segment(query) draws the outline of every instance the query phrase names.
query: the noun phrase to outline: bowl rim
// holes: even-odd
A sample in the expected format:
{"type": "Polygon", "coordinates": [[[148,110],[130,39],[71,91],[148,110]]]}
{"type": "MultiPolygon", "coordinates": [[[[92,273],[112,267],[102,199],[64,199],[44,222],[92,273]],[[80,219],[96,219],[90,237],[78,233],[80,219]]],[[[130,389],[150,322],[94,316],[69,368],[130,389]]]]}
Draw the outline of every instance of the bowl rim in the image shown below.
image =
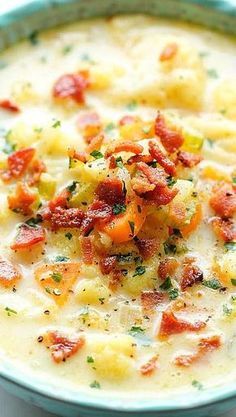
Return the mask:
{"type": "MultiPolygon", "coordinates": [[[[176,395],[176,402],[170,402],[170,399],[165,397],[157,399],[148,397],[140,400],[135,399],[126,403],[123,396],[115,398],[109,395],[109,399],[101,395],[97,396],[88,390],[84,391],[68,389],[63,388],[60,392],[56,394],[55,386],[47,382],[43,381],[32,372],[29,372],[31,377],[27,378],[25,372],[16,371],[13,360],[10,366],[5,367],[0,363],[0,379],[6,383],[15,385],[20,389],[25,389],[27,392],[38,395],[48,400],[55,401],[59,403],[78,407],[82,409],[102,411],[115,411],[118,413],[140,413],[188,411],[199,409],[230,401],[236,397],[236,389],[234,386],[234,381],[225,386],[219,386],[196,393],[190,401],[188,396],[180,401],[180,397],[176,395]]],[[[12,24],[19,20],[23,20],[27,16],[44,9],[46,10],[55,5],[61,6],[72,3],[75,0],[18,0],[17,4],[8,4],[4,11],[0,10],[0,29],[12,24]]],[[[236,3],[232,0],[171,0],[194,5],[202,5],[202,2],[207,7],[228,15],[233,13],[236,22],[236,3]]],[[[206,25],[202,24],[203,28],[206,25]]],[[[110,391],[103,391],[107,393],[110,391]]]]}

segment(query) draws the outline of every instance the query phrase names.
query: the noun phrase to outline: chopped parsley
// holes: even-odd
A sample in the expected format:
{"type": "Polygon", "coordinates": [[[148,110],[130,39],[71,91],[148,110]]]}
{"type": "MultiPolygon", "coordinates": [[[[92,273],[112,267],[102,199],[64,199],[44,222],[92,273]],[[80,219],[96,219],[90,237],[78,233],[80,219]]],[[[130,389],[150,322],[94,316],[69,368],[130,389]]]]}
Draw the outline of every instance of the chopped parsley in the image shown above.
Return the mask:
{"type": "Polygon", "coordinates": [[[30,32],[32,33],[28,36],[29,42],[32,44],[30,45],[36,46],[39,42],[38,35],[38,31],[34,30],[36,31],[30,32]]]}
{"type": "Polygon", "coordinates": [[[207,73],[210,78],[214,78],[215,79],[219,77],[219,76],[217,72],[214,68],[210,68],[212,69],[208,69],[207,72],[207,73]]]}
{"type": "Polygon", "coordinates": [[[28,226],[34,227],[37,227],[38,224],[42,222],[42,218],[41,215],[37,215],[34,219],[33,217],[29,219],[25,222],[28,226]]]}
{"type": "Polygon", "coordinates": [[[168,293],[170,300],[174,300],[175,299],[179,296],[179,292],[177,288],[173,288],[169,290],[168,293]]]}
{"type": "Polygon", "coordinates": [[[71,193],[73,193],[75,190],[78,183],[77,181],[73,181],[72,183],[67,186],[67,190],[71,193]]]}
{"type": "Polygon", "coordinates": [[[131,102],[127,104],[126,108],[128,109],[126,110],[133,111],[137,108],[137,102],[134,100],[131,101],[131,102]]]}
{"type": "Polygon", "coordinates": [[[160,289],[165,290],[169,290],[172,286],[171,278],[169,277],[167,277],[163,283],[159,286],[160,289]]]}
{"type": "Polygon", "coordinates": [[[117,157],[115,160],[116,162],[116,166],[120,168],[123,168],[123,161],[121,156],[117,157]]]}
{"type": "Polygon", "coordinates": [[[232,182],[235,186],[236,184],[236,177],[233,177],[232,180],[232,182]]]}
{"type": "Polygon", "coordinates": [[[16,315],[17,313],[18,312],[8,307],[5,307],[5,311],[6,311],[8,316],[11,316],[12,314],[16,315]]]}
{"type": "Polygon", "coordinates": [[[236,242],[232,242],[234,241],[230,242],[226,242],[224,245],[225,249],[228,251],[236,251],[236,242]]]}
{"type": "Polygon", "coordinates": [[[100,389],[101,387],[100,383],[98,381],[94,380],[90,385],[90,388],[93,388],[100,389]]]}
{"type": "MultiPolygon", "coordinates": [[[[5,135],[5,133],[4,131],[5,142],[2,149],[1,148],[2,152],[3,152],[8,155],[12,153],[16,150],[16,144],[10,142],[5,135]]],[[[8,135],[10,132],[9,130],[8,135]]]]}
{"type": "Polygon", "coordinates": [[[208,138],[206,138],[206,141],[209,147],[212,148],[214,145],[214,141],[212,139],[208,138]]]}
{"type": "Polygon", "coordinates": [[[118,263],[123,264],[129,264],[133,262],[133,257],[132,253],[129,253],[125,254],[118,254],[116,255],[117,261],[118,263]]]}
{"type": "Polygon", "coordinates": [[[69,261],[70,258],[62,255],[57,255],[55,258],[55,262],[65,262],[69,261]]]}
{"type": "Polygon", "coordinates": [[[60,127],[61,126],[61,122],[58,120],[57,120],[53,123],[52,127],[55,128],[60,127]]]}
{"type": "Polygon", "coordinates": [[[163,243],[164,251],[166,255],[171,254],[175,254],[177,251],[177,246],[168,239],[168,240],[163,243]]]}
{"type": "Polygon", "coordinates": [[[168,187],[171,187],[169,188],[174,187],[172,186],[176,184],[176,181],[172,176],[168,176],[166,179],[168,187]]]}
{"type": "Polygon", "coordinates": [[[114,215],[118,215],[124,213],[125,213],[126,209],[126,205],[125,204],[121,204],[117,203],[118,204],[114,204],[112,211],[114,215]]]}
{"type": "Polygon", "coordinates": [[[236,278],[232,278],[231,281],[232,285],[235,286],[236,286],[236,278]]]}
{"type": "Polygon", "coordinates": [[[142,129],[145,134],[149,134],[151,130],[151,126],[144,126],[142,129]]]}
{"type": "Polygon", "coordinates": [[[132,326],[128,332],[128,334],[135,337],[136,336],[144,333],[144,329],[139,326],[132,326]]]}
{"type": "Polygon", "coordinates": [[[103,158],[103,154],[99,151],[97,150],[95,150],[91,152],[90,155],[96,159],[100,159],[103,158]]]}
{"type": "Polygon", "coordinates": [[[128,221],[132,235],[134,235],[135,227],[135,225],[133,221],[128,221]]]}
{"type": "Polygon", "coordinates": [[[223,314],[226,316],[230,316],[233,310],[231,309],[233,308],[229,308],[227,304],[223,304],[223,314]]]}
{"type": "Polygon", "coordinates": [[[62,50],[62,54],[65,55],[71,52],[73,48],[73,45],[65,45],[62,50]]]}
{"type": "Polygon", "coordinates": [[[55,282],[60,283],[62,279],[63,278],[61,273],[57,272],[53,272],[50,276],[55,282]]]}
{"type": "Polygon", "coordinates": [[[106,133],[108,133],[112,130],[115,129],[116,125],[112,122],[111,122],[107,124],[104,130],[105,130],[106,133]]]}
{"type": "Polygon", "coordinates": [[[199,381],[195,380],[192,381],[192,386],[198,389],[198,390],[202,390],[203,388],[202,382],[201,384],[199,381]]]}
{"type": "Polygon", "coordinates": [[[143,275],[146,271],[146,267],[142,265],[138,265],[140,266],[137,266],[133,275],[133,277],[139,276],[143,275]]]}
{"type": "Polygon", "coordinates": [[[71,240],[73,236],[72,233],[68,232],[65,234],[65,237],[69,240],[71,240]]]}
{"type": "Polygon", "coordinates": [[[203,279],[202,284],[205,286],[214,290],[217,290],[221,288],[222,287],[221,284],[218,279],[212,278],[214,279],[208,280],[204,280],[203,279]]]}
{"type": "Polygon", "coordinates": [[[87,356],[87,363],[94,363],[94,358],[91,356],[87,356]]]}

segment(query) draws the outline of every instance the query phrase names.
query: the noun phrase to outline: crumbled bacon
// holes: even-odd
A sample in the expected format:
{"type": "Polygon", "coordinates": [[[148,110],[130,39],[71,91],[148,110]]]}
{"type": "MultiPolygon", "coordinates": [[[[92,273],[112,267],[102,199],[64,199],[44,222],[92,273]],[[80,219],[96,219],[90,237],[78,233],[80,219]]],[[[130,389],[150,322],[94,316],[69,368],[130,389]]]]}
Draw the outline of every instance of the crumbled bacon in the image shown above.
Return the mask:
{"type": "Polygon", "coordinates": [[[158,163],[160,165],[164,168],[165,172],[170,175],[173,176],[176,174],[176,169],[175,165],[161,150],[157,144],[152,141],[149,141],[149,150],[150,154],[158,163]]]}
{"type": "Polygon", "coordinates": [[[157,366],[158,355],[155,355],[149,359],[147,363],[143,364],[140,369],[141,374],[147,376],[147,375],[151,375],[155,370],[157,366]]]}
{"type": "Polygon", "coordinates": [[[77,151],[74,149],[69,149],[68,154],[69,158],[73,159],[71,160],[79,161],[85,163],[88,161],[88,154],[86,152],[82,151],[77,151]]]}
{"type": "Polygon", "coordinates": [[[150,155],[137,154],[130,157],[127,162],[129,166],[135,163],[142,162],[148,164],[153,162],[153,157],[150,155]]]}
{"type": "Polygon", "coordinates": [[[148,238],[137,238],[136,240],[135,238],[135,243],[138,249],[140,254],[144,260],[150,259],[155,253],[156,252],[158,247],[158,243],[156,239],[148,238]]]}
{"type": "Polygon", "coordinates": [[[18,179],[24,174],[32,160],[35,154],[35,149],[31,148],[25,148],[12,153],[8,158],[8,169],[1,174],[2,178],[4,181],[8,181],[14,179],[18,179]]]}
{"type": "Polygon", "coordinates": [[[84,218],[84,213],[81,209],[77,208],[64,208],[59,206],[54,209],[50,211],[51,210],[47,210],[44,212],[42,212],[43,219],[49,221],[51,226],[52,230],[57,230],[60,228],[79,228],[81,225],[84,218]]]}
{"type": "Polygon", "coordinates": [[[19,182],[16,187],[15,194],[9,195],[8,198],[8,205],[9,209],[15,212],[20,213],[24,215],[28,215],[32,213],[32,204],[36,201],[37,197],[35,193],[31,192],[25,184],[21,182],[19,182]]]}
{"type": "Polygon", "coordinates": [[[7,99],[3,99],[5,100],[0,100],[0,108],[1,108],[8,111],[15,113],[20,112],[20,108],[14,103],[11,100],[7,99]]]}
{"type": "Polygon", "coordinates": [[[230,184],[225,182],[221,182],[220,184],[216,186],[213,190],[213,194],[209,201],[210,205],[217,215],[224,218],[232,217],[236,211],[236,189],[230,184]]]}
{"type": "Polygon", "coordinates": [[[123,188],[123,184],[121,180],[117,178],[113,177],[115,178],[107,178],[101,182],[100,182],[95,191],[96,196],[99,200],[104,201],[108,204],[112,206],[115,204],[124,204],[125,200],[125,194],[123,188]]]}
{"type": "Polygon", "coordinates": [[[82,257],[83,261],[86,265],[90,265],[93,263],[94,257],[94,252],[92,238],[89,236],[81,236],[80,239],[82,253],[82,257]]]}
{"type": "Polygon", "coordinates": [[[205,338],[200,339],[200,341],[198,345],[198,348],[196,352],[192,354],[187,354],[181,355],[175,358],[174,363],[178,366],[182,366],[187,367],[191,365],[193,363],[197,361],[206,354],[217,349],[221,346],[221,342],[220,337],[216,335],[217,336],[213,336],[205,338]]]}
{"type": "Polygon", "coordinates": [[[53,95],[55,98],[59,98],[63,99],[70,98],[77,102],[77,103],[82,104],[85,102],[84,92],[90,85],[89,76],[89,72],[85,70],[86,71],[80,71],[76,74],[67,74],[63,75],[58,79],[54,85],[53,90],[53,95]]]}
{"type": "Polygon", "coordinates": [[[160,138],[161,142],[164,147],[169,153],[173,153],[184,144],[184,139],[181,133],[177,131],[171,129],[166,126],[165,120],[163,116],[159,113],[158,114],[155,121],[155,134],[160,138]]]}
{"type": "Polygon", "coordinates": [[[46,166],[43,161],[39,159],[35,159],[32,163],[29,168],[29,178],[28,183],[31,187],[32,186],[36,185],[39,181],[42,173],[45,172],[46,172],[46,166]]]}
{"type": "Polygon", "coordinates": [[[70,191],[66,188],[65,188],[55,197],[49,202],[49,207],[50,211],[54,211],[57,207],[66,208],[68,207],[68,200],[70,196],[70,191]]]}
{"type": "Polygon", "coordinates": [[[124,116],[120,119],[119,124],[121,126],[129,124],[133,124],[136,120],[137,118],[135,116],[127,115],[125,116],[124,116]]]}
{"type": "Polygon", "coordinates": [[[88,112],[80,114],[79,115],[77,124],[79,129],[82,130],[85,140],[89,142],[92,138],[100,133],[102,127],[101,122],[99,115],[95,112],[88,112]]]}
{"type": "Polygon", "coordinates": [[[167,44],[162,51],[160,55],[159,59],[161,62],[168,61],[175,57],[175,56],[177,53],[178,49],[178,45],[174,42],[167,44]]]}
{"type": "Polygon", "coordinates": [[[89,154],[95,150],[99,150],[101,147],[104,140],[104,135],[100,134],[98,135],[93,137],[89,142],[86,149],[87,153],[89,154]]]}
{"type": "Polygon", "coordinates": [[[89,207],[87,212],[82,222],[81,230],[84,236],[88,235],[93,228],[96,224],[98,222],[108,222],[112,217],[112,210],[111,206],[107,204],[103,201],[94,201],[89,207]]]}
{"type": "Polygon", "coordinates": [[[179,265],[179,262],[174,258],[168,257],[159,263],[158,270],[158,277],[163,281],[168,277],[172,277],[179,265]]]}
{"type": "Polygon", "coordinates": [[[132,177],[131,184],[132,188],[135,193],[139,195],[142,195],[147,192],[155,189],[155,184],[151,184],[148,180],[144,175],[140,175],[133,178],[132,177]]]}
{"type": "Polygon", "coordinates": [[[224,242],[228,242],[236,240],[236,227],[235,222],[231,219],[222,219],[218,217],[214,217],[212,221],[213,228],[218,238],[222,239],[224,242]]]}
{"type": "Polygon", "coordinates": [[[163,301],[164,295],[162,292],[157,291],[153,291],[149,290],[151,291],[142,291],[141,296],[141,304],[143,309],[145,313],[151,313],[155,308],[158,305],[163,301]]]}
{"type": "Polygon", "coordinates": [[[75,354],[79,349],[83,347],[85,343],[85,339],[83,336],[75,335],[70,337],[62,334],[57,331],[49,331],[44,335],[43,339],[47,347],[51,348],[50,349],[53,360],[57,363],[63,362],[67,359],[75,354]]]}
{"type": "Polygon", "coordinates": [[[181,284],[181,290],[183,291],[187,289],[185,288],[191,287],[195,284],[203,281],[203,273],[201,269],[196,265],[190,264],[186,264],[183,269],[181,279],[180,286],[181,284]]]}
{"type": "Polygon", "coordinates": [[[11,249],[14,250],[23,249],[27,249],[39,243],[43,243],[45,240],[45,233],[44,229],[40,226],[34,227],[32,227],[26,224],[22,224],[19,228],[18,232],[12,245],[11,244],[11,249]]]}
{"type": "Polygon", "coordinates": [[[0,284],[4,286],[5,287],[9,287],[14,285],[22,276],[19,270],[13,263],[8,260],[3,260],[5,259],[0,258],[0,284]]]}
{"type": "Polygon", "coordinates": [[[138,154],[142,153],[143,149],[143,146],[137,143],[130,141],[124,141],[126,142],[121,142],[116,144],[114,147],[107,151],[105,155],[106,157],[107,158],[113,154],[116,153],[123,152],[127,152],[131,153],[138,154]]]}
{"type": "Polygon", "coordinates": [[[159,337],[164,338],[170,336],[168,335],[178,334],[187,331],[198,331],[202,329],[206,326],[206,323],[201,321],[197,321],[193,323],[184,320],[176,317],[173,312],[169,311],[166,311],[162,313],[162,318],[159,333],[159,337]]]}
{"type": "Polygon", "coordinates": [[[123,278],[123,274],[121,270],[117,269],[114,269],[112,272],[112,276],[109,282],[109,288],[113,291],[115,291],[116,290],[118,286],[121,282],[123,278]]]}
{"type": "Polygon", "coordinates": [[[142,196],[147,200],[155,204],[157,207],[162,205],[166,205],[170,203],[177,194],[178,193],[178,189],[171,189],[166,186],[165,187],[157,185],[153,191],[149,191],[142,196]]]}
{"type": "Polygon", "coordinates": [[[112,169],[113,170],[117,168],[117,163],[115,158],[112,154],[109,158],[109,169],[112,169]]]}
{"type": "Polygon", "coordinates": [[[185,167],[191,168],[195,166],[201,162],[202,158],[202,156],[198,154],[194,154],[189,152],[181,151],[179,151],[177,155],[177,162],[179,161],[185,167]]]}
{"type": "Polygon", "coordinates": [[[115,255],[108,255],[101,258],[99,263],[100,267],[101,273],[105,275],[110,274],[114,269],[116,265],[117,261],[117,259],[115,255]]]}
{"type": "Polygon", "coordinates": [[[165,187],[166,185],[166,177],[163,171],[163,170],[149,166],[143,162],[139,162],[138,164],[137,162],[137,168],[147,179],[150,184],[165,187]]]}

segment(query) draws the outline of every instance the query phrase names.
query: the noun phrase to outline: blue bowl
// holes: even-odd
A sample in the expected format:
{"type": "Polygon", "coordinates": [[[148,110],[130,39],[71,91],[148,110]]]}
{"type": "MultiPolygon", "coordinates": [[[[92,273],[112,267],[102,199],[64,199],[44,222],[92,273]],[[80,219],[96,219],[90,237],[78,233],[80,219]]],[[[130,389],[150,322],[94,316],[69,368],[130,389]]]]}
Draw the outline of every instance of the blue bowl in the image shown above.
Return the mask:
{"type": "MultiPolygon", "coordinates": [[[[109,395],[102,397],[93,393],[86,393],[69,389],[65,387],[55,389],[50,383],[37,376],[18,370],[10,363],[3,361],[0,364],[0,385],[11,393],[29,402],[61,416],[70,417],[113,417],[117,416],[122,417],[128,416],[191,417],[215,416],[231,409],[236,405],[236,389],[233,383],[226,385],[222,383],[219,387],[176,396],[174,395],[167,399],[143,399],[127,400],[109,395]]],[[[28,36],[33,32],[76,20],[98,16],[106,16],[118,13],[145,13],[172,18],[182,19],[226,32],[236,34],[236,1],[200,0],[88,0],[19,0],[17,5],[4,5],[5,12],[0,13],[0,51],[23,38],[28,36]]]]}

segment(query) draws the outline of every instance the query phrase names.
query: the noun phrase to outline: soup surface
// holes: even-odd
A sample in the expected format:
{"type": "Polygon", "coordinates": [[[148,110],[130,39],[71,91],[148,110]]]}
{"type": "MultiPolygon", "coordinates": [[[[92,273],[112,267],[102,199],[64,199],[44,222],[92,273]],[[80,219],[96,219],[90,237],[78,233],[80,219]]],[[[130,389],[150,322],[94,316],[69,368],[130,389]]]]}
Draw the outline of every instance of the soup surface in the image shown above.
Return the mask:
{"type": "Polygon", "coordinates": [[[236,315],[236,112],[235,41],[204,29],[143,16],[125,16],[104,20],[86,21],[39,34],[33,33],[28,40],[6,51],[1,55],[0,102],[0,227],[1,231],[0,286],[0,344],[2,360],[7,360],[42,378],[49,379],[55,386],[103,393],[109,390],[119,395],[165,396],[180,390],[201,390],[236,377],[231,363],[236,357],[235,319],[236,315]]]}

